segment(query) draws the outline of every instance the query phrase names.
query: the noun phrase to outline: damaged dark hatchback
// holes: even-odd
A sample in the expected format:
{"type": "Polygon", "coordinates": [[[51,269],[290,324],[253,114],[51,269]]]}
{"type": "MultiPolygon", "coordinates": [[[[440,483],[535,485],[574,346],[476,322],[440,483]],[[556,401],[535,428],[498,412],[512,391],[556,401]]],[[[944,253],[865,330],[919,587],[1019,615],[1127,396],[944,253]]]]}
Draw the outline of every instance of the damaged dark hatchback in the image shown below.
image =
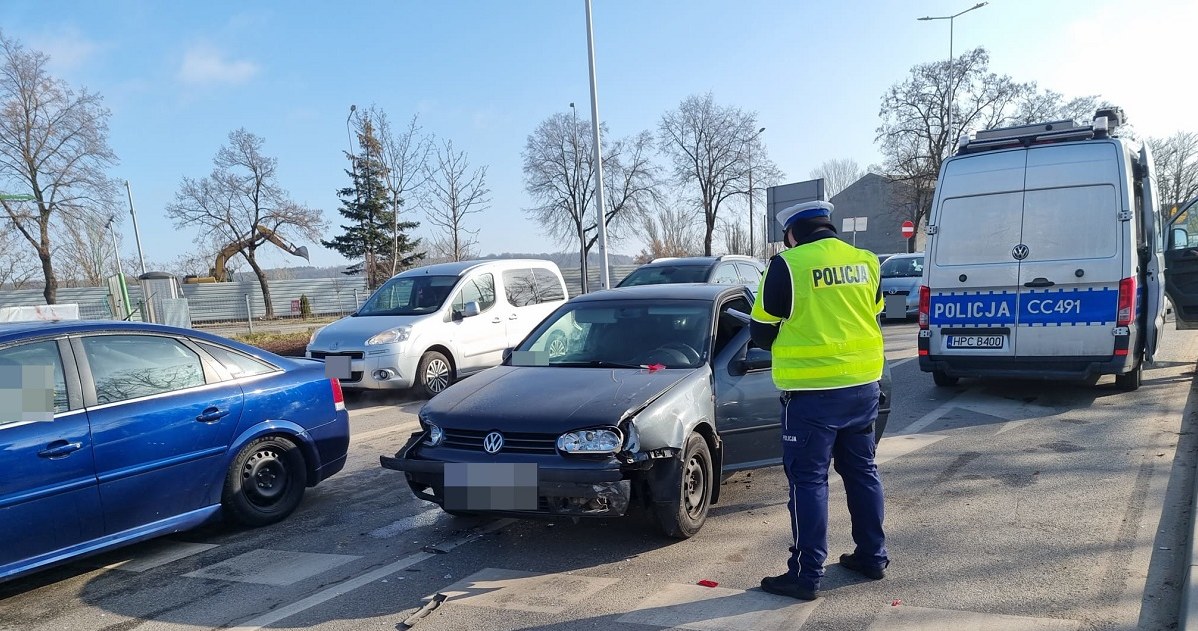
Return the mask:
{"type": "MultiPolygon", "coordinates": [[[[575,297],[549,316],[498,366],[458,383],[434,397],[420,411],[421,428],[394,457],[381,457],[382,466],[403,472],[414,494],[453,513],[484,513],[531,517],[540,515],[619,516],[636,506],[645,509],[667,536],[684,538],[695,534],[705,522],[710,506],[719,500],[721,476],[737,471],[781,464],[779,393],[771,380],[769,352],[751,345],[748,328],[751,296],[745,287],[695,284],[620,288],[575,297]]],[[[883,398],[874,434],[880,439],[889,413],[889,369],[882,382],[883,398]]]]}

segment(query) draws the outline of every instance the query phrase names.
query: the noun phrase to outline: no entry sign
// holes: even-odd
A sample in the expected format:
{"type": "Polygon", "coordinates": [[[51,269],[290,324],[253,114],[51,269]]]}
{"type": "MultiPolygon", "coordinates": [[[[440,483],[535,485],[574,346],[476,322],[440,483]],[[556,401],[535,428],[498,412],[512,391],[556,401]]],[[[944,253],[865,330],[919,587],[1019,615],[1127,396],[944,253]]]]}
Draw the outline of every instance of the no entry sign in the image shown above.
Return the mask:
{"type": "Polygon", "coordinates": [[[904,221],[901,225],[901,233],[904,238],[911,238],[914,234],[915,230],[913,222],[909,221],[904,221]]]}

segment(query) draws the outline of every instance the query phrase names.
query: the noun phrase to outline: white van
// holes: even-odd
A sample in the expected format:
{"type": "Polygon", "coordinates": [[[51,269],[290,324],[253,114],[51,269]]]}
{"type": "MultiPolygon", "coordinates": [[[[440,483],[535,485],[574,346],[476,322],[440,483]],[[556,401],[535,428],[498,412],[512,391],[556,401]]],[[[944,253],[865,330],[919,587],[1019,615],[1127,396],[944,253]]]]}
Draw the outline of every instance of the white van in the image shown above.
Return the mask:
{"type": "Polygon", "coordinates": [[[925,267],[920,290],[918,351],[921,370],[933,373],[936,385],[954,385],[959,377],[1095,378],[1112,373],[1118,385],[1130,391],[1139,387],[1144,363],[1151,361],[1163,329],[1164,278],[1164,231],[1154,187],[1154,168],[1148,147],[1117,135],[1118,127],[1125,119],[1120,108],[1100,109],[1091,125],[1064,121],[992,130],[962,137],[956,155],[942,164],[929,220],[925,267]]]}
{"type": "Polygon", "coordinates": [[[561,272],[552,261],[510,259],[466,261],[431,265],[402,272],[379,287],[356,313],[316,330],[306,350],[309,358],[349,357],[349,375],[340,382],[347,388],[380,389],[420,388],[428,397],[439,393],[459,378],[502,363],[504,351],[517,345],[537,325],[568,298],[561,272]]]}

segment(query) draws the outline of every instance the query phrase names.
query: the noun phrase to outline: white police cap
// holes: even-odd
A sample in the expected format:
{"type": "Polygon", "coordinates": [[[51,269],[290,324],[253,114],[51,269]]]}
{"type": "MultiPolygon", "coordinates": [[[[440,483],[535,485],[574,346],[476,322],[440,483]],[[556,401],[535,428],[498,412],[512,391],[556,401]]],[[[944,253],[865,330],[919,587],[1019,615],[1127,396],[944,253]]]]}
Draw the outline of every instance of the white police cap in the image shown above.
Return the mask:
{"type": "Polygon", "coordinates": [[[823,201],[806,201],[788,207],[778,212],[776,218],[780,226],[784,229],[793,221],[817,217],[829,217],[831,213],[834,209],[834,205],[829,202],[823,201]]]}

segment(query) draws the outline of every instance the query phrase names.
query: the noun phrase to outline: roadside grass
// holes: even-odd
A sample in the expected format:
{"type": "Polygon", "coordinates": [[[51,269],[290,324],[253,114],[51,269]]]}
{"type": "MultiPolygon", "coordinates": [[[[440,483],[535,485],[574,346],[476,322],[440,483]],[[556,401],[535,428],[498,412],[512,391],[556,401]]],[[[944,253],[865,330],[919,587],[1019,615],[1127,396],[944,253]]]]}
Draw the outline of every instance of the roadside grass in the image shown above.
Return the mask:
{"type": "Polygon", "coordinates": [[[307,330],[283,333],[275,332],[268,332],[236,335],[232,338],[238,341],[279,355],[290,356],[303,356],[312,332],[317,326],[307,330]]]}

